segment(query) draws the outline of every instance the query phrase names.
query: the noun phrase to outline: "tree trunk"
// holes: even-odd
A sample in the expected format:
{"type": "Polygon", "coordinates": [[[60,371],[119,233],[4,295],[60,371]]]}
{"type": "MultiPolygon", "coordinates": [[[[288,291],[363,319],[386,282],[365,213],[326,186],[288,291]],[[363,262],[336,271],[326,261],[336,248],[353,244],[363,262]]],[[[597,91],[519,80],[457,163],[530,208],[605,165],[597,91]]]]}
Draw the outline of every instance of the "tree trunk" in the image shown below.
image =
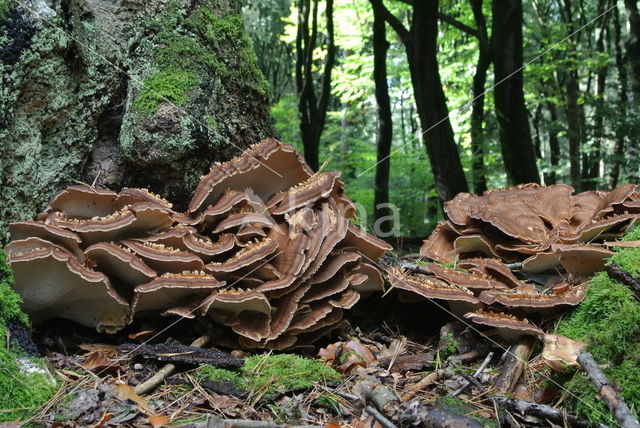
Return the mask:
{"type": "Polygon", "coordinates": [[[410,71],[420,123],[432,170],[438,195],[441,203],[451,199],[458,193],[468,191],[468,186],[463,170],[449,117],[449,112],[440,77],[437,56],[438,13],[438,0],[426,0],[415,3],[413,7],[413,24],[409,35],[405,42],[410,71]]]}
{"type": "Polygon", "coordinates": [[[621,29],[619,12],[617,6],[614,9],[613,23],[614,27],[614,42],[616,66],[618,73],[618,96],[619,102],[618,104],[620,117],[618,122],[615,126],[615,130],[616,138],[614,147],[612,163],[609,181],[609,187],[613,189],[618,185],[621,167],[624,165],[625,129],[625,125],[627,118],[627,102],[628,104],[627,89],[628,83],[627,72],[623,56],[621,42],[621,29]]]}
{"type": "Polygon", "coordinates": [[[494,91],[495,109],[498,122],[502,155],[509,182],[513,184],[532,182],[540,183],[540,179],[536,163],[527,113],[524,100],[522,66],[523,68],[522,7],[522,0],[509,0],[503,1],[493,0],[492,5],[493,18],[492,35],[492,41],[494,68],[494,77],[496,84],[494,91]]]}
{"type": "Polygon", "coordinates": [[[296,86],[298,97],[298,107],[300,119],[300,128],[306,161],[313,170],[317,170],[319,166],[319,149],[321,135],[325,125],[330,96],[332,72],[335,61],[336,51],[334,40],[333,5],[333,0],[326,0],[326,7],[325,12],[327,36],[327,50],[319,93],[316,93],[314,70],[315,66],[313,54],[319,37],[318,20],[318,14],[319,0],[298,0],[298,30],[296,40],[296,86]]]}
{"type": "Polygon", "coordinates": [[[256,59],[245,31],[239,1],[183,0],[170,8],[165,1],[152,0],[138,6],[123,2],[105,1],[58,3],[52,9],[44,2],[28,2],[28,6],[17,6],[19,2],[11,2],[13,8],[0,19],[0,34],[8,27],[19,32],[0,43],[0,73],[3,91],[0,97],[0,194],[0,239],[4,238],[6,222],[32,217],[43,208],[55,192],[77,181],[118,189],[124,186],[145,186],[174,202],[178,209],[185,207],[200,175],[207,171],[212,161],[229,159],[252,143],[272,134],[266,95],[269,87],[256,66],[256,59]]]}
{"type": "Polygon", "coordinates": [[[631,87],[636,103],[640,100],[640,15],[637,4],[637,0],[624,0],[628,18],[629,39],[626,44],[627,54],[627,58],[629,65],[629,76],[631,83],[631,87]]]}
{"type": "MultiPolygon", "coordinates": [[[[376,224],[379,219],[384,218],[391,219],[391,211],[388,206],[389,198],[390,155],[393,133],[391,106],[387,80],[386,57],[389,44],[386,38],[386,22],[379,8],[372,4],[374,13],[373,32],[374,74],[375,94],[378,107],[379,131],[377,150],[377,159],[375,175],[375,186],[374,207],[376,224]]],[[[388,235],[393,229],[393,223],[389,221],[382,221],[379,226],[380,230],[375,233],[388,235]]]]}
{"type": "Polygon", "coordinates": [[[426,0],[413,3],[411,27],[408,31],[400,21],[385,8],[381,0],[371,0],[373,5],[383,11],[386,20],[398,34],[406,48],[414,94],[424,140],[429,158],[439,199],[441,203],[451,199],[458,193],[468,191],[467,181],[463,170],[449,117],[449,112],[439,73],[437,54],[438,16],[438,0],[426,0]]]}
{"type": "Polygon", "coordinates": [[[557,180],[557,169],[559,165],[560,153],[560,146],[558,136],[557,121],[558,119],[556,105],[549,101],[546,103],[550,116],[550,125],[548,129],[551,170],[545,177],[545,184],[547,185],[556,184],[557,180]]]}
{"type": "MultiPolygon", "coordinates": [[[[606,78],[608,70],[608,64],[606,63],[597,70],[596,87],[596,102],[594,122],[593,147],[590,148],[587,158],[587,168],[585,168],[583,179],[583,189],[593,190],[597,188],[600,169],[600,163],[602,156],[602,149],[604,137],[605,96],[606,82],[606,78]]],[[[606,52],[604,47],[609,45],[609,33],[608,28],[605,28],[608,20],[604,19],[600,34],[596,41],[596,48],[597,52],[604,55],[606,52]]],[[[604,2],[600,2],[602,8],[604,8],[604,2]]]]}
{"type": "Polygon", "coordinates": [[[485,98],[484,94],[488,70],[491,64],[491,54],[485,19],[482,9],[484,0],[470,0],[471,7],[473,12],[477,30],[479,53],[476,69],[473,79],[473,102],[471,116],[471,141],[472,163],[472,180],[475,193],[480,194],[487,190],[486,173],[484,161],[484,146],[485,136],[483,128],[485,119],[484,109],[485,107],[485,98]]]}

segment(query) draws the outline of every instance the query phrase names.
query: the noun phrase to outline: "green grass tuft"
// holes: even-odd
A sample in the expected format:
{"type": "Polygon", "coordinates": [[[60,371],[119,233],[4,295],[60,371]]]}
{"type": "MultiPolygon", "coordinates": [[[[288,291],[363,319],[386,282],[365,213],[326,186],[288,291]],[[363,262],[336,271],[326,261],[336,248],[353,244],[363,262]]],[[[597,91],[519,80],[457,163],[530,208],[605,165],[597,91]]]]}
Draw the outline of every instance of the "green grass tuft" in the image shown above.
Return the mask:
{"type": "Polygon", "coordinates": [[[219,382],[230,382],[239,388],[257,393],[269,395],[285,393],[310,388],[315,383],[324,383],[331,384],[336,383],[340,380],[340,376],[335,370],[318,360],[313,360],[290,354],[281,354],[277,355],[266,354],[249,357],[239,372],[216,368],[209,366],[204,366],[197,370],[195,376],[201,380],[209,380],[219,382]]]}

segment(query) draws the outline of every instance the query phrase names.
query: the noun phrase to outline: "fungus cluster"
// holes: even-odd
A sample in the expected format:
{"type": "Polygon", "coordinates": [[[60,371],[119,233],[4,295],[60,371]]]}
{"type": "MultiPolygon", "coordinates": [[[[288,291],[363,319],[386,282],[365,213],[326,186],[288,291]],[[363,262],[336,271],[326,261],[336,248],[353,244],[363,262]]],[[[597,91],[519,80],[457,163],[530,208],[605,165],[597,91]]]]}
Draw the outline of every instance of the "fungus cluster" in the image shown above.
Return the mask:
{"type": "Polygon", "coordinates": [[[126,188],[118,192],[81,185],[72,186],[55,195],[47,209],[34,220],[10,224],[11,242],[5,247],[15,274],[16,290],[22,295],[25,309],[36,324],[55,317],[67,318],[100,331],[113,332],[120,330],[135,319],[161,315],[191,318],[198,316],[208,317],[225,328],[228,342],[245,347],[288,348],[307,344],[343,325],[343,312],[353,306],[361,297],[383,289],[381,274],[372,264],[390,249],[388,245],[349,223],[356,209],[346,194],[336,172],[313,172],[291,146],[269,139],[249,148],[243,155],[228,162],[216,164],[201,178],[186,212],[175,212],[169,202],[143,189],[126,188]]]}
{"type": "Polygon", "coordinates": [[[455,269],[432,263],[411,274],[398,267],[387,268],[390,284],[410,294],[408,298],[419,296],[447,301],[452,310],[478,324],[494,327],[502,335],[509,338],[523,334],[539,334],[543,333],[526,318],[534,317],[539,319],[563,307],[576,305],[585,297],[581,278],[603,269],[605,260],[614,253],[605,247],[606,240],[620,237],[640,219],[640,197],[633,184],[624,184],[609,192],[589,191],[573,195],[573,188],[565,185],[540,186],[533,183],[510,188],[486,191],[482,196],[465,193],[460,194],[444,205],[448,220],[440,222],[421,248],[421,255],[439,263],[455,264],[455,269]],[[505,263],[515,263],[521,273],[518,278],[505,263]],[[537,279],[539,287],[520,278],[537,279]]]}

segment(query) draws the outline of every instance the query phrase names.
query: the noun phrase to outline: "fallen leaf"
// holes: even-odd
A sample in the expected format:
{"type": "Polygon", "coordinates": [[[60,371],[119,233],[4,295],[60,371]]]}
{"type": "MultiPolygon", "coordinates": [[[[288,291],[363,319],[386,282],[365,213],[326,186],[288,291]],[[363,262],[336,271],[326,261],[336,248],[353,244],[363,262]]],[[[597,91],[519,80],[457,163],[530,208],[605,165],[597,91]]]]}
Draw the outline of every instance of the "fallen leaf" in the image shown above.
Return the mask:
{"type": "Polygon", "coordinates": [[[119,366],[115,366],[115,363],[107,358],[105,354],[101,351],[93,351],[88,354],[88,357],[85,361],[81,366],[88,370],[102,369],[109,368],[119,368],[119,366]]]}
{"type": "Polygon", "coordinates": [[[153,413],[150,409],[147,403],[143,398],[136,394],[133,388],[126,384],[117,384],[116,389],[116,394],[119,399],[123,401],[128,400],[135,402],[138,406],[140,410],[144,413],[153,415],[153,413]]]}
{"type": "Polygon", "coordinates": [[[105,413],[100,420],[96,424],[91,427],[94,428],[100,428],[104,426],[107,422],[113,418],[113,414],[107,413],[105,413]]]}
{"type": "Polygon", "coordinates": [[[552,334],[546,334],[544,337],[544,344],[542,357],[546,364],[554,370],[560,372],[565,371],[567,366],[576,367],[580,366],[577,360],[578,355],[586,347],[586,343],[570,339],[564,336],[552,334]]]}
{"type": "Polygon", "coordinates": [[[386,358],[394,358],[404,353],[406,349],[407,341],[406,337],[402,336],[399,338],[394,340],[387,346],[382,348],[377,355],[378,360],[386,358]]]}
{"type": "Polygon", "coordinates": [[[155,416],[149,416],[148,419],[149,424],[154,428],[158,428],[166,425],[170,422],[170,418],[168,416],[162,415],[157,415],[155,416]]]}
{"type": "Polygon", "coordinates": [[[341,425],[339,423],[335,422],[327,422],[326,424],[325,422],[324,428],[341,428],[341,425]]]}

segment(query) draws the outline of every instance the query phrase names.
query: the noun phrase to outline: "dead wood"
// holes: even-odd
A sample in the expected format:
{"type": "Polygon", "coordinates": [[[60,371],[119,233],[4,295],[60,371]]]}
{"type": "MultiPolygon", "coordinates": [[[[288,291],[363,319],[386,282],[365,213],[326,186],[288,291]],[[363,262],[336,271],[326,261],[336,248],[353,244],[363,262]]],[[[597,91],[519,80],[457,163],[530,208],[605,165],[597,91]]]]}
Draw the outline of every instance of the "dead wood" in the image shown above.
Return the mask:
{"type": "Polygon", "coordinates": [[[500,373],[493,386],[496,391],[501,394],[505,394],[513,390],[514,387],[520,377],[532,351],[535,339],[529,336],[524,336],[514,345],[507,350],[507,356],[500,373]]]}
{"type": "Polygon", "coordinates": [[[611,262],[605,266],[605,270],[611,278],[627,286],[636,292],[636,294],[640,294],[640,280],[639,280],[616,264],[611,262]]]}
{"type": "Polygon", "coordinates": [[[481,390],[484,388],[478,383],[477,378],[485,369],[490,362],[493,357],[494,353],[490,352],[485,358],[485,359],[479,367],[467,381],[467,382],[458,389],[451,394],[452,397],[455,397],[460,394],[464,392],[467,388],[473,384],[481,390]]]}
{"type": "Polygon", "coordinates": [[[434,365],[434,353],[418,353],[420,354],[406,355],[400,355],[395,358],[390,368],[389,365],[392,361],[392,357],[386,357],[379,360],[376,365],[379,367],[392,370],[396,372],[403,373],[410,371],[414,371],[418,372],[430,368],[434,365]]]}
{"type": "Polygon", "coordinates": [[[395,409],[399,401],[395,393],[384,385],[374,378],[369,378],[356,383],[356,389],[363,398],[363,403],[371,403],[378,409],[388,414],[392,413],[395,409]]]}
{"type": "MultiPolygon", "coordinates": [[[[153,390],[165,380],[168,376],[172,374],[176,367],[173,363],[170,363],[165,365],[153,376],[135,387],[135,393],[139,395],[145,394],[153,390]]],[[[199,350],[199,346],[204,346],[211,339],[207,336],[203,336],[193,341],[190,347],[185,347],[187,348],[199,350]]],[[[144,346],[151,347],[159,345],[137,345],[138,348],[142,348],[144,346]]],[[[131,352],[134,356],[137,349],[133,349],[131,352]]],[[[235,358],[230,356],[228,357],[235,358]]]]}
{"type": "Polygon", "coordinates": [[[609,428],[605,424],[595,424],[571,414],[566,413],[565,411],[553,408],[547,405],[530,402],[506,397],[494,396],[492,399],[498,407],[502,408],[520,416],[532,416],[550,421],[561,425],[567,422],[571,427],[584,428],[596,426],[600,428],[609,428]]]}
{"type": "Polygon", "coordinates": [[[454,373],[452,369],[440,369],[435,371],[434,371],[426,376],[407,390],[401,397],[403,402],[411,400],[419,391],[441,380],[447,379],[452,377],[454,373]]]}
{"type": "Polygon", "coordinates": [[[602,400],[606,403],[608,407],[613,414],[620,425],[626,428],[640,428],[640,424],[631,412],[616,390],[609,382],[592,355],[588,352],[584,350],[578,355],[578,361],[586,373],[588,378],[596,387],[602,400]]]}
{"type": "Polygon", "coordinates": [[[371,415],[377,422],[385,428],[396,428],[398,427],[394,424],[381,413],[376,409],[370,406],[365,407],[365,411],[371,415]]]}
{"type": "Polygon", "coordinates": [[[139,357],[150,360],[157,360],[155,361],[195,365],[208,364],[223,368],[238,368],[242,366],[243,361],[224,352],[212,349],[204,349],[194,346],[190,346],[174,344],[139,345],[133,344],[125,344],[118,346],[119,351],[130,352],[133,357],[139,357]]]}
{"type": "Polygon", "coordinates": [[[482,424],[477,421],[450,412],[440,408],[422,405],[416,398],[405,405],[398,413],[396,419],[401,426],[440,428],[458,427],[461,428],[481,428],[482,424]]]}

